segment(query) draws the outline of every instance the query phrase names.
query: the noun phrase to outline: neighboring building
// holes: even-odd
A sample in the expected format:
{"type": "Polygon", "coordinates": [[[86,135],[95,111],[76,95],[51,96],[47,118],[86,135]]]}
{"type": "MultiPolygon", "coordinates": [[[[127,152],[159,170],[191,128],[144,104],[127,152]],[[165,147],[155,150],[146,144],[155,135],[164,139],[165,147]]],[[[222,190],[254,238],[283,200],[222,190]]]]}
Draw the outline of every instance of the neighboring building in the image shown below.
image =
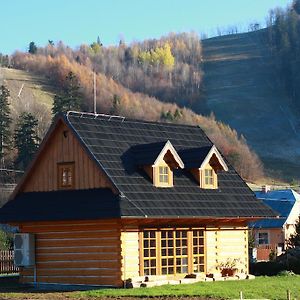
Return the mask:
{"type": "Polygon", "coordinates": [[[240,262],[237,267],[240,273],[248,274],[248,236],[247,223],[258,218],[274,216],[274,212],[255,197],[242,179],[224,159],[217,149],[198,126],[140,121],[111,116],[70,112],[55,121],[46,136],[35,159],[14,192],[10,200],[0,211],[0,221],[19,226],[20,232],[35,234],[35,266],[20,269],[20,282],[121,286],[126,279],[148,275],[182,276],[192,273],[206,274],[220,272],[218,267],[229,259],[236,259],[240,262]]]}
{"type": "Polygon", "coordinates": [[[270,191],[265,189],[259,192],[255,192],[257,198],[263,201],[267,205],[279,214],[280,217],[276,219],[268,219],[259,220],[249,224],[249,228],[253,228],[253,233],[255,242],[256,254],[256,258],[258,261],[265,260],[269,260],[269,255],[272,250],[279,256],[286,247],[286,242],[295,231],[295,224],[299,217],[300,213],[300,195],[292,189],[270,191]]]}

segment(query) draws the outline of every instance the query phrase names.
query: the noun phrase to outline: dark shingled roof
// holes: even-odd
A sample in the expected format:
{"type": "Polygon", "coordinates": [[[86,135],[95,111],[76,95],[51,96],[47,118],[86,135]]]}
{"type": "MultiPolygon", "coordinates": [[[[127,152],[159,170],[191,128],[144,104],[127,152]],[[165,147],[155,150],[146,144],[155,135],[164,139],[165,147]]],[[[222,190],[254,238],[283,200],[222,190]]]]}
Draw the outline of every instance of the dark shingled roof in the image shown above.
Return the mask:
{"type": "Polygon", "coordinates": [[[120,201],[118,195],[114,195],[110,189],[90,189],[88,190],[70,190],[47,192],[34,192],[22,193],[13,200],[9,201],[1,210],[1,222],[14,222],[37,221],[68,220],[93,219],[115,217],[120,216],[120,201]]]}
{"type": "MultiPolygon", "coordinates": [[[[199,127],[174,124],[129,120],[122,118],[115,118],[99,115],[69,113],[64,118],[65,122],[73,131],[89,154],[103,171],[107,174],[119,193],[119,197],[104,189],[67,191],[36,193],[24,193],[9,202],[0,212],[0,222],[10,221],[74,219],[111,217],[171,217],[222,218],[240,218],[274,217],[275,213],[260,200],[256,199],[252,192],[232,167],[228,164],[229,170],[218,172],[218,189],[201,189],[190,173],[185,169],[174,170],[174,186],[170,188],[158,188],[153,185],[150,179],[142,169],[137,167],[134,152],[143,148],[148,150],[152,147],[156,156],[165,144],[169,140],[178,153],[191,153],[191,163],[197,161],[197,154],[202,160],[213,144],[199,127]],[[17,212],[14,219],[9,219],[9,214],[17,212]]],[[[153,162],[153,156],[143,157],[141,151],[138,158],[153,162]]],[[[188,164],[188,156],[185,156],[185,160],[188,164]]]]}
{"type": "Polygon", "coordinates": [[[212,145],[207,146],[188,149],[184,149],[180,150],[178,154],[182,159],[186,168],[199,168],[202,163],[207,156],[210,151],[212,147],[212,145]]]}
{"type": "Polygon", "coordinates": [[[218,182],[219,188],[215,190],[201,189],[188,171],[179,169],[174,171],[174,188],[155,188],[144,171],[135,167],[135,162],[130,149],[139,145],[158,143],[158,149],[169,140],[178,153],[182,150],[197,148],[209,149],[213,144],[199,127],[165,123],[149,122],[105,117],[100,115],[96,117],[69,113],[65,120],[72,128],[97,162],[101,166],[124,197],[122,201],[128,200],[133,206],[121,209],[121,216],[141,216],[156,217],[160,216],[179,217],[253,217],[274,216],[274,212],[259,200],[255,198],[252,192],[231,166],[227,172],[223,171],[218,173],[218,182]]]}
{"type": "Polygon", "coordinates": [[[166,144],[166,141],[162,142],[159,142],[147,144],[137,145],[133,147],[131,147],[132,156],[137,165],[152,165],[155,161],[162,150],[166,144]]]}

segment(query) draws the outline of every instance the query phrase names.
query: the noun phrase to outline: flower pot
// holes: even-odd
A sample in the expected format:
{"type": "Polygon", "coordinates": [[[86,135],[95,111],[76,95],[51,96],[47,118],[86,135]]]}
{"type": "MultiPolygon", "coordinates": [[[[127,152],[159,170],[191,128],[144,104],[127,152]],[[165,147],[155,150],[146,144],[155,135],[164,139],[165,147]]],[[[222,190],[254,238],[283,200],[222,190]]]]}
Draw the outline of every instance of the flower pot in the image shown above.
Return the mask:
{"type": "Polygon", "coordinates": [[[235,275],[237,271],[237,269],[229,268],[223,268],[221,271],[222,277],[230,277],[235,275]]]}

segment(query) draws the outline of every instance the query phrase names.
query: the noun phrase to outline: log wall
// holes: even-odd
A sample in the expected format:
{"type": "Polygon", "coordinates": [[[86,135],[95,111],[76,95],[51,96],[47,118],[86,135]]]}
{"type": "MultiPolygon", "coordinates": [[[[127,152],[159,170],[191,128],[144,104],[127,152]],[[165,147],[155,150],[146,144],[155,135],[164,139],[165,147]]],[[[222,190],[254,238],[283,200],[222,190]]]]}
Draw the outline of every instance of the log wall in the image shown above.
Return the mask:
{"type": "Polygon", "coordinates": [[[206,235],[206,269],[208,273],[214,273],[219,272],[217,268],[219,264],[228,260],[239,259],[237,266],[239,272],[248,273],[249,269],[248,264],[248,231],[246,227],[235,228],[225,227],[219,228],[207,228],[206,235]]]}
{"type": "MultiPolygon", "coordinates": [[[[118,222],[113,220],[101,221],[59,222],[31,224],[21,226],[21,232],[34,233],[36,241],[36,276],[37,283],[79,284],[98,285],[113,286],[117,287],[122,286],[121,271],[121,250],[120,227],[118,222]]],[[[34,283],[34,272],[33,268],[22,268],[20,271],[20,280],[24,283],[34,283]]]]}

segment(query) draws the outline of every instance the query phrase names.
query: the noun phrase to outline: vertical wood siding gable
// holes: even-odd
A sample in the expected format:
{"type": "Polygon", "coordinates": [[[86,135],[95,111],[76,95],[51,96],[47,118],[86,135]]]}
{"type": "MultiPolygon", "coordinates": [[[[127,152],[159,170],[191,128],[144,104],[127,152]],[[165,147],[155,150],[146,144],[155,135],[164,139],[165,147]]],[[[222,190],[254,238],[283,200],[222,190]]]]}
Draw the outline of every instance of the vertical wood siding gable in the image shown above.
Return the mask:
{"type": "Polygon", "coordinates": [[[65,162],[74,162],[75,166],[75,189],[108,188],[114,189],[109,179],[105,173],[99,169],[97,165],[89,156],[84,148],[69,128],[61,122],[51,135],[46,146],[40,154],[28,177],[25,181],[21,190],[21,192],[30,192],[34,191],[38,192],[47,191],[54,191],[58,189],[58,183],[57,164],[65,162]],[[67,131],[67,137],[64,137],[64,131],[67,131]]]}

